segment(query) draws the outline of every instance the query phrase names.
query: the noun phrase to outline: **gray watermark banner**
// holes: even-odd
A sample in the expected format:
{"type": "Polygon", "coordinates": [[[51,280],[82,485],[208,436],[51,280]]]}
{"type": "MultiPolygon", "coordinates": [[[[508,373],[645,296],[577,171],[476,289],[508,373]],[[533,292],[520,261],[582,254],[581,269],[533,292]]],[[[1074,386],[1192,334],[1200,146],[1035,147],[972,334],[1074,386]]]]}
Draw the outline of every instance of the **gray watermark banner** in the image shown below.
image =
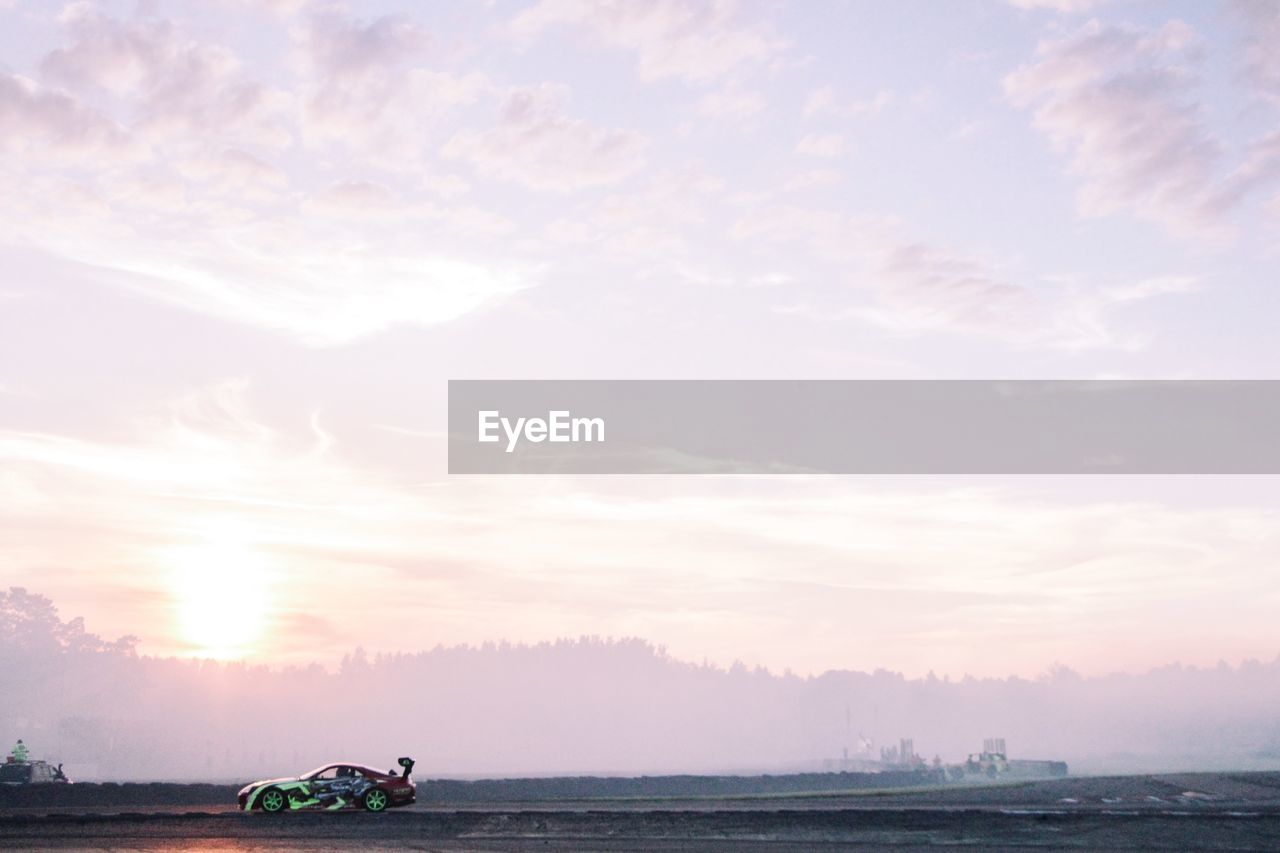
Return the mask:
{"type": "Polygon", "coordinates": [[[1280,380],[1147,381],[983,381],[453,380],[449,382],[449,473],[457,475],[778,474],[957,475],[1280,474],[1280,380]]]}

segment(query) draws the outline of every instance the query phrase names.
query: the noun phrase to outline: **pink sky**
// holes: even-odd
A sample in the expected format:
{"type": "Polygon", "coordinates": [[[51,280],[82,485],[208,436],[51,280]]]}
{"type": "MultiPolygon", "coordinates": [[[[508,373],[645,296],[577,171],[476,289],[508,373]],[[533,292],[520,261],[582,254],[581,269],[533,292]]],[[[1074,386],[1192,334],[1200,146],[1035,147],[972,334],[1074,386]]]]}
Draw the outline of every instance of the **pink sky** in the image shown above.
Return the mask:
{"type": "Polygon", "coordinates": [[[138,634],[143,652],[330,664],[358,643],[373,651],[590,634],[647,637],[682,658],[816,672],[830,667],[1030,676],[1061,662],[1087,673],[1276,656],[1277,493],[1272,479],[1014,480],[787,478],[450,480],[443,471],[447,378],[1275,378],[1276,257],[1280,227],[1280,7],[1274,4],[1052,2],[787,4],[546,0],[463,5],[216,2],[6,3],[0,11],[0,583],[41,591],[102,635],[138,634]]]}

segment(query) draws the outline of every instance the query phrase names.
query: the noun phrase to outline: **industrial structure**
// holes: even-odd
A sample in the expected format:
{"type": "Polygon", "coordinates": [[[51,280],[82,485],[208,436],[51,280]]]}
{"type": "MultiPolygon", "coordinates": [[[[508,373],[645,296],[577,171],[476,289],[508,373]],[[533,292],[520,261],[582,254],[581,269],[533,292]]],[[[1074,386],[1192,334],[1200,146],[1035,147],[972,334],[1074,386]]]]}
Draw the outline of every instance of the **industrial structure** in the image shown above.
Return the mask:
{"type": "Polygon", "coordinates": [[[963,763],[946,765],[938,755],[930,761],[916,753],[913,737],[900,738],[896,745],[881,746],[878,759],[872,757],[873,742],[859,733],[857,751],[851,756],[848,747],[844,748],[841,759],[824,759],[823,768],[826,772],[914,775],[920,784],[934,784],[950,782],[975,782],[1053,778],[1068,775],[1067,762],[1051,760],[1010,759],[1004,737],[984,738],[981,752],[969,754],[963,763]]]}
{"type": "Polygon", "coordinates": [[[983,743],[982,752],[970,754],[964,764],[947,767],[947,777],[956,781],[986,778],[992,780],[1049,778],[1066,776],[1068,771],[1067,762],[1048,760],[1009,760],[1004,738],[986,738],[983,743]]]}

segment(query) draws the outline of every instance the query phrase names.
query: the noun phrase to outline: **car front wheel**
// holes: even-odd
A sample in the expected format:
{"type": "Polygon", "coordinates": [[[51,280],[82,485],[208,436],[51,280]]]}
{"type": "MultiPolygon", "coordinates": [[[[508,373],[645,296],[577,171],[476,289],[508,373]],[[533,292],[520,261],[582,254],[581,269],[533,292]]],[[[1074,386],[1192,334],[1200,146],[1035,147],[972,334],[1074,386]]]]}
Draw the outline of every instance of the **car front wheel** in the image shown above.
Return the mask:
{"type": "Polygon", "coordinates": [[[276,788],[270,788],[262,793],[260,800],[260,807],[262,811],[271,814],[276,814],[282,812],[285,808],[287,804],[287,799],[284,793],[276,788]]]}

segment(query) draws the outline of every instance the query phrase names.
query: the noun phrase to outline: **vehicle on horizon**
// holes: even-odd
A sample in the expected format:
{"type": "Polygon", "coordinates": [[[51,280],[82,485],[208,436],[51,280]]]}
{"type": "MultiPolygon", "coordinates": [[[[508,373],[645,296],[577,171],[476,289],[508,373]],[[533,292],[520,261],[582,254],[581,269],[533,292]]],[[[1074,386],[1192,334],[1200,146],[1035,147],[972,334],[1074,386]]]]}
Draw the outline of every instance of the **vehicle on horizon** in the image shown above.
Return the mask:
{"type": "Polygon", "coordinates": [[[360,808],[370,812],[382,812],[388,808],[412,804],[416,798],[416,786],[409,778],[415,762],[410,757],[402,757],[397,760],[401,770],[379,771],[365,765],[346,762],[326,764],[299,776],[257,781],[244,786],[238,793],[238,805],[243,812],[257,810],[270,814],[306,809],[333,810],[360,808]]]}
{"type": "Polygon", "coordinates": [[[1068,765],[1061,761],[1017,759],[1009,759],[1004,738],[989,738],[984,741],[982,752],[970,754],[965,763],[948,768],[951,781],[971,781],[981,779],[994,780],[1039,779],[1063,777],[1068,776],[1068,765]]]}
{"type": "Polygon", "coordinates": [[[66,784],[71,782],[63,772],[61,763],[55,766],[44,760],[34,760],[18,761],[11,757],[0,766],[0,785],[21,785],[57,783],[66,784]]]}

